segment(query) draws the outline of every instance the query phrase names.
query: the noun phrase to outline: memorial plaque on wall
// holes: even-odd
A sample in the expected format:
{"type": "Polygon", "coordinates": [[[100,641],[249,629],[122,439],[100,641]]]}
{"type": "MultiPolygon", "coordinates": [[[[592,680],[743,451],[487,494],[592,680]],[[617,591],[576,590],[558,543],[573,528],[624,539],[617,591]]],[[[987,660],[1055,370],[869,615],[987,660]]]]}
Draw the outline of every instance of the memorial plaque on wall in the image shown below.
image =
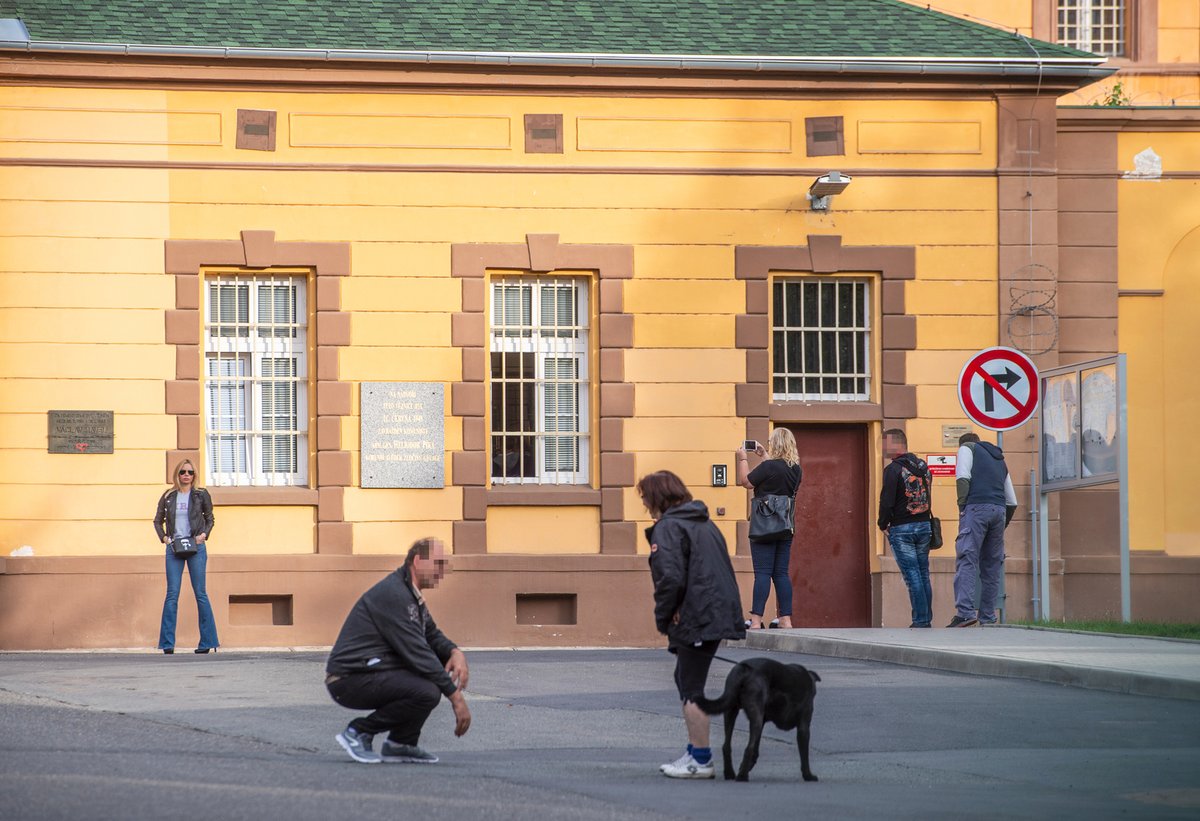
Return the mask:
{"type": "Polygon", "coordinates": [[[942,427],[942,447],[959,447],[959,437],[974,430],[970,425],[944,424],[942,427]]]}
{"type": "Polygon", "coordinates": [[[399,383],[362,383],[360,399],[361,415],[360,486],[366,488],[444,488],[445,443],[444,438],[444,383],[422,382],[399,383]]]}
{"type": "Polygon", "coordinates": [[[48,415],[48,452],[63,454],[112,454],[114,443],[113,424],[113,411],[55,410],[49,410],[48,415]]]}

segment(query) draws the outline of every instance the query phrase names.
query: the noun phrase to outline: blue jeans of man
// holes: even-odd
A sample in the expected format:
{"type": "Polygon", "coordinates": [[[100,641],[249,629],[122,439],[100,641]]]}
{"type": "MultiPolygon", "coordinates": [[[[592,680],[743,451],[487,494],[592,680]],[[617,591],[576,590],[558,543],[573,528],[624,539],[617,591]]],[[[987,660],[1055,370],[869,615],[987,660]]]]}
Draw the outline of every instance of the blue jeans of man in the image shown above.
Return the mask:
{"type": "Polygon", "coordinates": [[[163,605],[158,649],[174,649],[178,604],[184,566],[186,565],[197,604],[199,616],[200,639],[198,649],[215,648],[219,646],[214,616],[206,590],[206,568],[207,558],[206,545],[200,543],[197,553],[186,559],[176,558],[167,544],[165,557],[167,585],[166,597],[163,605]]]}
{"type": "Polygon", "coordinates": [[[774,582],[779,617],[791,616],[792,610],[793,589],[788,572],[792,537],[772,542],[751,542],[750,546],[754,573],[751,614],[763,617],[772,582],[774,582]]]}
{"type": "Polygon", "coordinates": [[[912,627],[932,626],[932,592],[929,571],[929,549],[931,537],[931,524],[927,521],[892,525],[888,531],[889,543],[908,590],[912,613],[912,627]]]}
{"type": "Polygon", "coordinates": [[[993,504],[967,504],[961,513],[956,544],[956,571],[954,581],[955,604],[958,617],[966,619],[978,617],[980,622],[991,623],[996,621],[995,607],[1004,558],[1004,537],[1006,513],[1004,506],[993,504]],[[978,614],[975,609],[976,578],[978,574],[980,593],[978,614]]]}

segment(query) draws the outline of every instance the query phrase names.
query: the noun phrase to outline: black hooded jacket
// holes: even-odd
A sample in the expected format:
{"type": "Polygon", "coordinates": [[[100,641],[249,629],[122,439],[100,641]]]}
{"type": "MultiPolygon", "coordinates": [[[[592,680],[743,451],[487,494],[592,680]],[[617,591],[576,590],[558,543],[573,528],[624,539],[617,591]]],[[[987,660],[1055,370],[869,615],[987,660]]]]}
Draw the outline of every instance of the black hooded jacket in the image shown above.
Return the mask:
{"type": "Polygon", "coordinates": [[[703,641],[744,638],[746,634],[738,587],[724,537],[709,517],[707,508],[702,501],[692,501],[667,510],[657,522],[645,530],[650,546],[649,564],[655,589],[655,617],[657,629],[669,637],[669,646],[691,645],[703,641]],[[678,613],[678,623],[673,622],[678,613]]]}
{"type": "Polygon", "coordinates": [[[913,511],[914,494],[919,497],[921,488],[905,487],[901,466],[906,466],[916,481],[920,481],[924,486],[925,501],[930,502],[932,490],[932,479],[926,462],[911,453],[904,453],[891,461],[883,472],[877,523],[881,531],[893,525],[930,521],[931,513],[928,507],[923,510],[913,511]]]}

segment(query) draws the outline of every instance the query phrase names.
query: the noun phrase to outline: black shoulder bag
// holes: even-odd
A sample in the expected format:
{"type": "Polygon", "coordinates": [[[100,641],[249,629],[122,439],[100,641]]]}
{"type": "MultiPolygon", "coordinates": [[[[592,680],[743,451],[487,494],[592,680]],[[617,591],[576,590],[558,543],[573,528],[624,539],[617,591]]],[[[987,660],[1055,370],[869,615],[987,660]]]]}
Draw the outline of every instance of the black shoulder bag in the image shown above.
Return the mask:
{"type": "Polygon", "coordinates": [[[931,537],[929,549],[937,549],[943,547],[944,543],[941,523],[940,519],[932,514],[932,476],[927,467],[926,475],[926,479],[929,488],[930,506],[930,515],[931,537]]]}
{"type": "Polygon", "coordinates": [[[198,548],[192,537],[188,536],[179,536],[172,539],[170,543],[170,548],[173,554],[176,558],[183,559],[196,555],[198,548]]]}
{"type": "Polygon", "coordinates": [[[749,533],[749,541],[766,542],[777,541],[790,538],[794,535],[795,500],[799,487],[798,483],[795,491],[791,496],[777,495],[768,495],[752,498],[749,533]]]}

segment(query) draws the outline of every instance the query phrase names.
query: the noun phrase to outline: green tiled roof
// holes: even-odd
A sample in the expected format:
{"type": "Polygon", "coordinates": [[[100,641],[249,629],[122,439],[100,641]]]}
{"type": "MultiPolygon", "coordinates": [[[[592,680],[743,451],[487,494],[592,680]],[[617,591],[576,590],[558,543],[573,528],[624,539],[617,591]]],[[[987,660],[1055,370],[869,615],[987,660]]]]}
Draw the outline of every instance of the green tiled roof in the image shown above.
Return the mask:
{"type": "MultiPolygon", "coordinates": [[[[33,40],[150,45],[473,52],[511,52],[790,57],[1033,58],[1034,50],[1016,35],[893,0],[0,0],[0,18],[21,17],[33,40]]],[[[1036,51],[1046,58],[1078,58],[1092,55],[1065,47],[1033,40],[1036,51]]]]}

